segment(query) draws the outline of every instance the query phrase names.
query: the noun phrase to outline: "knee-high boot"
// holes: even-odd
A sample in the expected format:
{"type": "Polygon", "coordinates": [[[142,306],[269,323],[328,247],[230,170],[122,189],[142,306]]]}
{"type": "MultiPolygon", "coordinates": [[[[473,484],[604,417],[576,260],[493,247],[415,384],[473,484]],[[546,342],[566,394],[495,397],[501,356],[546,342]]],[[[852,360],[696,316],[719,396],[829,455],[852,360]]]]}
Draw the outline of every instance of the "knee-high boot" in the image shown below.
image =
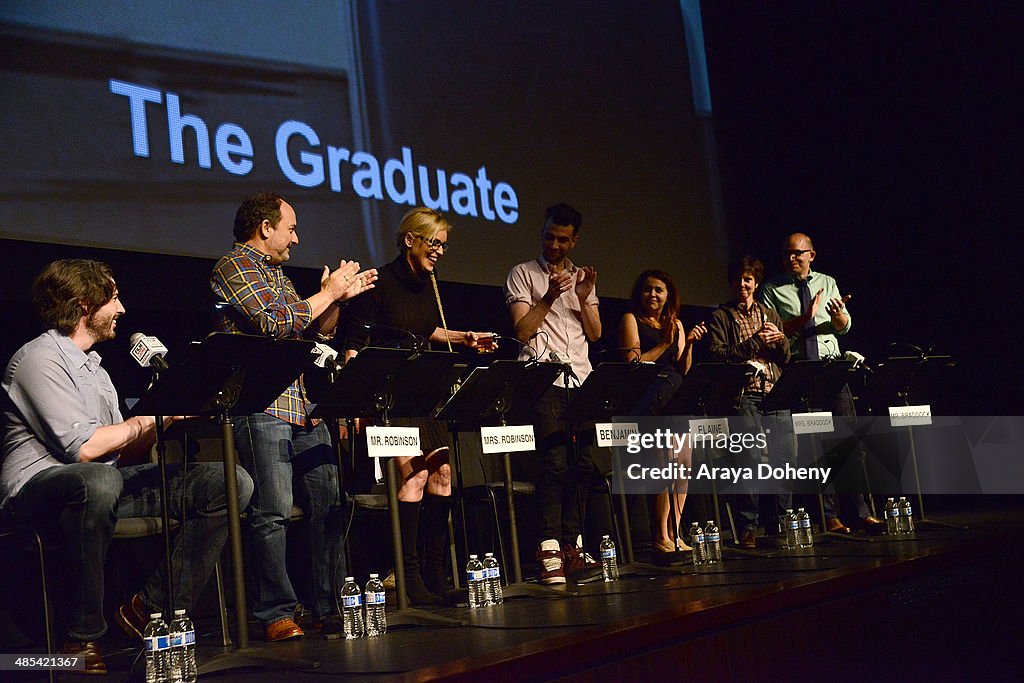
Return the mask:
{"type": "Polygon", "coordinates": [[[447,572],[447,563],[449,546],[448,529],[448,521],[452,503],[452,497],[424,494],[422,511],[424,546],[422,574],[425,584],[430,591],[439,596],[448,597],[449,591],[447,572]]]}
{"type": "Polygon", "coordinates": [[[420,566],[417,547],[421,503],[398,501],[399,517],[402,537],[403,561],[407,596],[410,603],[414,605],[438,605],[443,604],[443,600],[428,589],[424,583],[420,571],[420,566]]]}

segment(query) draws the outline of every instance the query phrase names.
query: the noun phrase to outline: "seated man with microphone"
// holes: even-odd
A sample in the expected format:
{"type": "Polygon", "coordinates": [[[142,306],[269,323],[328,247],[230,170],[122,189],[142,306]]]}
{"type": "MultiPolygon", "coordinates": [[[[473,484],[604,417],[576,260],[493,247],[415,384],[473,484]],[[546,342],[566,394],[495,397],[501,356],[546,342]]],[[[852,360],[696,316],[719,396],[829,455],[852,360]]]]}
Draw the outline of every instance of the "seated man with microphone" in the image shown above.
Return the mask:
{"type": "MultiPolygon", "coordinates": [[[[281,396],[263,412],[238,418],[233,433],[240,461],[256,482],[247,522],[249,558],[246,565],[255,586],[252,610],[264,629],[267,642],[303,637],[303,630],[293,621],[297,597],[286,568],[286,534],[296,493],[309,522],[312,584],[310,588],[314,621],[322,631],[341,630],[331,589],[331,569],[342,535],[337,465],[326,425],[308,417],[309,404],[301,377],[297,377],[281,396]]],[[[358,262],[341,261],[337,270],[324,269],[320,291],[303,300],[281,267],[289,259],[291,247],[298,244],[296,211],[279,194],[266,192],[247,197],[237,209],[233,230],[235,242],[231,251],[217,262],[211,274],[210,284],[218,309],[217,331],[261,335],[282,339],[300,339],[310,335],[327,342],[335,333],[339,318],[338,304],[374,287],[376,270],[360,271],[358,262]]]]}
{"type": "MultiPolygon", "coordinates": [[[[101,262],[75,259],[54,261],[34,280],[33,301],[47,330],[15,352],[3,375],[5,425],[0,463],[0,510],[12,519],[34,525],[44,538],[57,536],[71,595],[66,608],[67,640],[61,652],[84,657],[86,673],[106,673],[106,666],[95,642],[108,630],[103,613],[103,568],[117,518],[161,515],[159,468],[144,458],[155,439],[155,419],[138,416],[123,420],[118,404],[118,395],[93,346],[115,337],[118,320],[125,312],[111,269],[101,262]]],[[[169,467],[170,515],[182,522],[173,545],[171,561],[174,584],[173,607],[191,611],[209,576],[227,538],[225,483],[221,464],[199,464],[189,468],[169,467]]],[[[140,639],[151,612],[163,612],[167,606],[165,566],[162,562],[143,588],[118,610],[117,623],[128,633],[140,639]]],[[[236,471],[240,507],[247,506],[252,490],[252,479],[240,468],[236,471]]],[[[153,356],[151,345],[139,348],[143,354],[153,356]]],[[[180,418],[165,418],[166,425],[180,418]]]]}

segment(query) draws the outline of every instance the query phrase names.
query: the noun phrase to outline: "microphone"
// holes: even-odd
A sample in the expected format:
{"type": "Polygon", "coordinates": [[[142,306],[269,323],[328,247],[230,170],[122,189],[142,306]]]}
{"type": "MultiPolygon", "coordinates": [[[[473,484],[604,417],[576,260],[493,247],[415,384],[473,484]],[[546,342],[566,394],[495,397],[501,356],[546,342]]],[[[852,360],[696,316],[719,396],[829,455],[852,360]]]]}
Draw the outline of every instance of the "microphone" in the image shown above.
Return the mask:
{"type": "Polygon", "coordinates": [[[137,332],[131,336],[131,355],[141,367],[152,367],[158,371],[168,370],[169,366],[164,357],[168,350],[157,337],[145,335],[137,332]]]}
{"type": "Polygon", "coordinates": [[[553,362],[559,363],[563,366],[563,370],[567,375],[575,380],[578,384],[582,384],[573,369],[570,360],[557,351],[551,351],[548,358],[553,362]]]}
{"type": "Polygon", "coordinates": [[[844,353],[843,358],[844,360],[853,362],[853,368],[856,369],[861,368],[870,374],[874,373],[873,369],[869,367],[865,361],[865,357],[860,353],[848,350],[844,353]]]}
{"type": "Polygon", "coordinates": [[[322,343],[316,343],[311,352],[313,363],[318,367],[327,369],[335,372],[338,368],[338,361],[337,363],[338,352],[329,345],[322,343]]]}

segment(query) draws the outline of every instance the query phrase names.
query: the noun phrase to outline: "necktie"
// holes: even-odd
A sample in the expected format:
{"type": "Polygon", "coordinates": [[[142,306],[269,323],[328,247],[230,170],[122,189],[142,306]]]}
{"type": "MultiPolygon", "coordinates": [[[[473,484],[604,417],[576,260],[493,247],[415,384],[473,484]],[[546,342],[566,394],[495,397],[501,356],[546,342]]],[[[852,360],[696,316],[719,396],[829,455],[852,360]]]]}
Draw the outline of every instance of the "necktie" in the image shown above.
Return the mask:
{"type": "MultiPolygon", "coordinates": [[[[803,358],[810,360],[816,360],[820,358],[818,350],[817,337],[815,330],[816,323],[813,317],[805,323],[800,336],[803,358]]],[[[797,285],[799,290],[801,303],[801,314],[805,314],[810,310],[812,301],[808,279],[797,280],[797,285]]]]}

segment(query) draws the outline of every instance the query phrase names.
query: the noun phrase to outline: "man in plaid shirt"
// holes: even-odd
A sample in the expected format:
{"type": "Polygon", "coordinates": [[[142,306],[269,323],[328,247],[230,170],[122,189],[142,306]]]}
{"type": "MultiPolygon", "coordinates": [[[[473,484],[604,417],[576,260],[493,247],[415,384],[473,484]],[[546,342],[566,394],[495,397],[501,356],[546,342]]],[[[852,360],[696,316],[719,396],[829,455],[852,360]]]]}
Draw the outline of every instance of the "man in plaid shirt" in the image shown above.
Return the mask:
{"type": "MultiPolygon", "coordinates": [[[[286,570],[286,533],[295,494],[308,519],[311,533],[313,617],[322,630],[330,630],[337,622],[330,580],[331,564],[341,533],[338,476],[327,426],[307,417],[307,404],[301,376],[264,412],[240,418],[235,425],[235,442],[242,464],[256,482],[248,518],[250,561],[256,591],[251,608],[264,628],[268,642],[301,637],[304,632],[293,620],[297,597],[286,570]]],[[[260,193],[247,198],[237,210],[234,225],[235,242],[231,251],[219,260],[211,275],[211,288],[218,304],[217,331],[265,335],[277,338],[302,338],[312,334],[325,341],[333,336],[340,316],[337,304],[373,287],[376,270],[360,272],[358,262],[341,261],[336,271],[324,268],[320,291],[303,300],[281,268],[298,242],[295,210],[277,193],[260,193]]]]}

